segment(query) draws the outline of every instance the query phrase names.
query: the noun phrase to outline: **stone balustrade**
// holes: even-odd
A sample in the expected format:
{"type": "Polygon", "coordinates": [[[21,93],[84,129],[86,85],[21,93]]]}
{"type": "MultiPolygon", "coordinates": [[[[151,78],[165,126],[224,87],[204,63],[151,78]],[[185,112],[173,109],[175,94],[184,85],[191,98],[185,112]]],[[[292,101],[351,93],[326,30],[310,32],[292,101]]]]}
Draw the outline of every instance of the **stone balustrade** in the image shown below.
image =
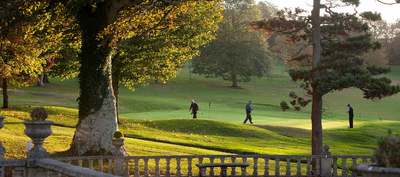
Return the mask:
{"type": "MultiPolygon", "coordinates": [[[[227,176],[258,176],[281,177],[296,177],[317,176],[317,174],[325,174],[325,177],[354,177],[357,175],[350,170],[357,165],[371,161],[371,156],[355,155],[336,155],[323,157],[319,156],[293,155],[196,155],[194,156],[129,156],[123,158],[123,163],[117,163],[122,159],[111,156],[74,157],[56,158],[59,160],[67,163],[92,169],[111,174],[116,174],[115,167],[119,165],[124,166],[125,171],[122,176],[143,177],[157,177],[161,176],[170,177],[182,177],[197,176],[200,174],[195,164],[202,163],[247,163],[251,165],[245,170],[233,168],[228,170],[227,176]],[[312,163],[316,164],[317,168],[313,172],[312,163]]],[[[221,170],[211,168],[206,172],[207,176],[219,176],[221,170]]]]}

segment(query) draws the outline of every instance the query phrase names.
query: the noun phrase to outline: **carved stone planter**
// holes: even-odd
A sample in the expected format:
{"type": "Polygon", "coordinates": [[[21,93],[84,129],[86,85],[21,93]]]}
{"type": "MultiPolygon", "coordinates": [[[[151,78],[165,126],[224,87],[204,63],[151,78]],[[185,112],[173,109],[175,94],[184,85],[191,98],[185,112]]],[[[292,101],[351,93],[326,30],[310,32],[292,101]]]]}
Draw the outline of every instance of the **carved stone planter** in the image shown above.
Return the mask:
{"type": "Polygon", "coordinates": [[[362,177],[400,177],[400,168],[388,168],[375,166],[368,164],[363,164],[356,167],[356,171],[361,174],[362,174],[362,177]]]}
{"type": "Polygon", "coordinates": [[[32,139],[32,141],[34,145],[32,149],[28,152],[28,158],[34,159],[39,158],[43,158],[48,157],[48,154],[46,150],[45,150],[43,146],[44,140],[52,134],[51,125],[54,123],[50,121],[26,121],[24,122],[25,126],[25,134],[32,139]]]}
{"type": "Polygon", "coordinates": [[[112,154],[115,156],[126,156],[128,155],[123,145],[124,145],[124,138],[113,138],[112,141],[113,146],[114,146],[112,154]]]}

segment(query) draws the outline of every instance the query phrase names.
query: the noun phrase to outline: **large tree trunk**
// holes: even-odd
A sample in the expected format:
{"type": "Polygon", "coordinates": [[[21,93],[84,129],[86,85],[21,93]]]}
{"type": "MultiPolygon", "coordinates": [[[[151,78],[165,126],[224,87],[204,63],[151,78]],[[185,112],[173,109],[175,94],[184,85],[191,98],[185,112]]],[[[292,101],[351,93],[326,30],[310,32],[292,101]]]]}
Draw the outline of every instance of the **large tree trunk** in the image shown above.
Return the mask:
{"type": "Polygon", "coordinates": [[[312,127],[312,154],[315,155],[320,155],[322,152],[323,142],[322,123],[321,119],[322,117],[322,96],[316,91],[314,91],[312,101],[312,113],[311,117],[312,127]]]}
{"type": "MultiPolygon", "coordinates": [[[[321,61],[321,31],[320,26],[321,22],[320,15],[320,0],[314,0],[312,15],[312,25],[313,55],[313,62],[312,89],[313,93],[312,98],[312,113],[311,117],[312,127],[312,155],[321,155],[322,153],[323,140],[322,123],[322,95],[319,90],[318,83],[319,74],[318,69],[320,65],[321,61]]],[[[312,167],[313,175],[320,175],[315,173],[321,170],[317,170],[318,166],[317,161],[312,161],[312,167]]]]}
{"type": "Polygon", "coordinates": [[[89,5],[81,9],[78,13],[77,19],[79,22],[83,38],[80,56],[80,65],[81,63],[79,78],[80,87],[79,108],[79,119],[71,147],[72,152],[79,155],[87,155],[110,154],[112,149],[112,139],[113,133],[117,130],[116,107],[116,102],[112,88],[111,73],[112,48],[109,46],[110,38],[99,40],[98,35],[107,25],[111,23],[109,15],[110,15],[109,5],[110,1],[98,2],[96,9],[89,5]]]}
{"type": "Polygon", "coordinates": [[[43,83],[45,84],[49,84],[50,83],[48,74],[46,72],[44,73],[43,74],[43,83]]]}
{"type": "Polygon", "coordinates": [[[231,75],[231,79],[232,83],[231,87],[235,88],[239,88],[239,84],[237,76],[238,75],[234,73],[232,74],[231,75]]]}
{"type": "Polygon", "coordinates": [[[312,15],[313,41],[313,69],[315,69],[313,73],[313,84],[312,82],[313,87],[312,110],[311,120],[312,122],[312,155],[320,155],[322,152],[323,139],[322,130],[322,123],[321,119],[322,115],[322,94],[319,92],[317,78],[318,80],[319,74],[318,69],[316,69],[320,66],[321,60],[321,31],[320,26],[321,22],[320,15],[320,0],[314,0],[312,15]]]}
{"type": "Polygon", "coordinates": [[[8,82],[6,78],[2,78],[2,88],[3,100],[3,104],[2,108],[8,108],[9,106],[8,91],[8,82]]]}
{"type": "Polygon", "coordinates": [[[44,75],[42,74],[41,73],[37,79],[37,84],[35,84],[39,87],[43,87],[44,85],[44,75]]]}

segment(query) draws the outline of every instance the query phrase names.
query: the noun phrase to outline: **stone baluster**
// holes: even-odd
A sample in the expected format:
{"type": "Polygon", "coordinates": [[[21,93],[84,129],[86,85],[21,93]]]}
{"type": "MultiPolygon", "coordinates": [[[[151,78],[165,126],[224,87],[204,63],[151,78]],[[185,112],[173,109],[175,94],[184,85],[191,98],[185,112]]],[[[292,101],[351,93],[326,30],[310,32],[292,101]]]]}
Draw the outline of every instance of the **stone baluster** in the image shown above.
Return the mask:
{"type": "Polygon", "coordinates": [[[176,166],[177,164],[176,169],[176,175],[177,177],[181,177],[181,158],[177,157],[179,158],[176,158],[176,166]]]}
{"type": "Polygon", "coordinates": [[[264,176],[267,176],[265,177],[269,176],[269,157],[264,157],[264,176]]]}
{"type": "MultiPolygon", "coordinates": [[[[0,140],[0,161],[4,159],[5,148],[4,148],[2,143],[0,140]]],[[[4,116],[0,116],[0,129],[2,129],[4,125],[4,123],[3,122],[5,117],[4,116]]],[[[0,167],[0,177],[3,177],[4,175],[4,168],[2,167],[0,167]]]]}
{"type": "Polygon", "coordinates": [[[112,174],[113,165],[114,166],[115,166],[113,162],[113,159],[108,159],[108,173],[111,174],[112,174]]]}
{"type": "Polygon", "coordinates": [[[170,163],[171,159],[170,158],[166,158],[166,176],[169,177],[170,175],[170,163]]]}
{"type": "Polygon", "coordinates": [[[347,158],[342,158],[342,176],[347,176],[347,158]]]}
{"type": "Polygon", "coordinates": [[[126,159],[125,161],[125,165],[126,169],[125,168],[125,173],[128,177],[132,176],[130,174],[130,159],[126,159]]]}
{"type": "Polygon", "coordinates": [[[302,172],[301,171],[301,158],[297,158],[296,167],[296,174],[297,176],[301,176],[302,172]]]}
{"type": "MultiPolygon", "coordinates": [[[[242,177],[247,176],[246,168],[244,167],[242,167],[241,170],[241,175],[242,177]]],[[[242,163],[247,163],[247,157],[243,157],[242,159],[242,163]]]]}
{"type": "Polygon", "coordinates": [[[311,164],[312,158],[307,158],[307,165],[306,172],[307,176],[311,176],[312,175],[311,168],[311,164]]]}
{"type": "Polygon", "coordinates": [[[104,172],[104,168],[103,159],[98,159],[98,161],[99,171],[104,172]]]}
{"type": "Polygon", "coordinates": [[[134,160],[134,177],[139,177],[140,176],[139,171],[139,160],[140,159],[136,158],[134,160]]]}
{"type": "Polygon", "coordinates": [[[149,159],[145,157],[143,160],[144,160],[144,176],[147,177],[149,176],[149,170],[148,165],[149,159]]]}
{"type": "Polygon", "coordinates": [[[83,160],[78,160],[78,166],[82,167],[83,165],[83,160]]]}
{"type": "Polygon", "coordinates": [[[254,164],[253,167],[253,176],[258,176],[258,159],[259,158],[255,157],[253,159],[254,164]]]}
{"type": "MultiPolygon", "coordinates": [[[[232,170],[231,175],[234,176],[236,175],[236,168],[234,167],[232,167],[231,172],[232,170]]],[[[231,162],[234,163],[236,162],[236,157],[231,157],[231,162]]]]}
{"type": "Polygon", "coordinates": [[[160,176],[160,159],[161,158],[157,157],[155,159],[155,176],[158,177],[160,176]]]}
{"type": "Polygon", "coordinates": [[[89,159],[89,169],[94,169],[93,160],[89,159]]]}
{"type": "MultiPolygon", "coordinates": [[[[199,176],[205,176],[206,175],[206,171],[205,168],[201,169],[199,172],[199,176]]],[[[202,164],[204,160],[203,156],[202,158],[201,156],[198,160],[200,165],[201,164],[202,164]]]]}
{"type": "Polygon", "coordinates": [[[192,157],[190,157],[186,160],[188,160],[188,177],[192,177],[193,174],[192,169],[192,157]]]}
{"type": "MultiPolygon", "coordinates": [[[[352,165],[351,169],[353,169],[356,169],[357,163],[356,159],[357,160],[354,156],[352,159],[352,165]]],[[[352,176],[351,174],[352,177],[356,177],[357,176],[356,172],[355,172],[352,170],[351,171],[352,176]]]]}
{"type": "MultiPolygon", "coordinates": [[[[227,168],[221,168],[220,175],[220,176],[225,177],[227,176],[227,168]]],[[[223,164],[225,163],[225,157],[220,157],[219,160],[220,158],[220,163],[223,164]]]]}
{"type": "Polygon", "coordinates": [[[291,176],[291,165],[290,167],[291,163],[290,160],[292,159],[288,158],[286,160],[286,176],[291,176]]]}
{"type": "MultiPolygon", "coordinates": [[[[210,170],[210,176],[213,177],[214,175],[214,167],[211,167],[210,170]]],[[[210,157],[209,160],[210,158],[210,163],[213,164],[215,159],[214,157],[210,157]]]]}
{"type": "Polygon", "coordinates": [[[275,160],[275,176],[280,176],[280,160],[281,159],[277,158],[275,160]]]}

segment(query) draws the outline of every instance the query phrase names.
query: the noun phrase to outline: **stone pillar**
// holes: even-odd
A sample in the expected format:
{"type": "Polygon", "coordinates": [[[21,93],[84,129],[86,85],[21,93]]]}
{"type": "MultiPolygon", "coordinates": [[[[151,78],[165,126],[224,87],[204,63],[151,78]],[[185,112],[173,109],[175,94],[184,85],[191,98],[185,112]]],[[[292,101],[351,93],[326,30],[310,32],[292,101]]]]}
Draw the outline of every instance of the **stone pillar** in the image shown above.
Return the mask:
{"type": "Polygon", "coordinates": [[[113,146],[112,154],[117,157],[115,162],[115,166],[114,171],[115,169],[115,174],[119,176],[129,176],[128,167],[126,163],[125,162],[125,157],[128,155],[124,147],[124,138],[120,137],[122,138],[113,138],[112,143],[114,147],[113,146]]]}
{"type": "Polygon", "coordinates": [[[333,157],[332,159],[331,154],[329,150],[329,146],[328,145],[324,145],[323,150],[320,161],[320,173],[321,177],[332,177],[333,157]]]}

